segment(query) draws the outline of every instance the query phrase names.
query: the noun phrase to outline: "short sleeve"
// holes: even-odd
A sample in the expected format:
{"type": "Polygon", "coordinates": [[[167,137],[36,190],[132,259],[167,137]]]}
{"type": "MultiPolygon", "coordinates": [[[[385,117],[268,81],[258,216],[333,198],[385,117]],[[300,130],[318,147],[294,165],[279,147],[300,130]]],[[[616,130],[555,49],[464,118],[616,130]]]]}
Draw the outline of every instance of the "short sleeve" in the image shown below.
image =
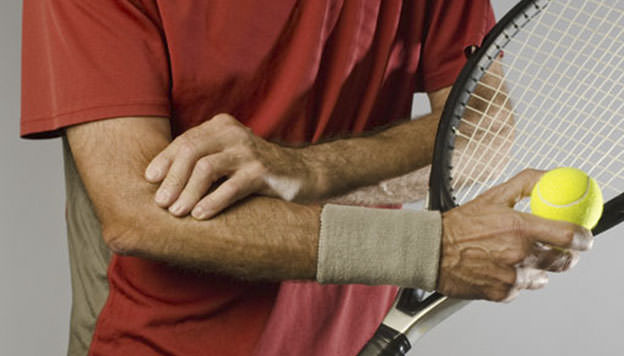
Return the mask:
{"type": "Polygon", "coordinates": [[[23,7],[21,136],[31,138],[59,136],[64,127],[85,122],[114,117],[131,116],[170,116],[169,88],[170,84],[168,57],[156,6],[145,0],[109,0],[103,1],[61,0],[55,1],[25,0],[23,7]]]}
{"type": "Polygon", "coordinates": [[[495,17],[489,0],[472,0],[468,1],[446,0],[429,0],[427,8],[427,23],[422,46],[417,78],[418,82],[417,91],[431,92],[453,84],[466,61],[464,49],[472,45],[481,45],[484,37],[495,24],[495,17]]]}

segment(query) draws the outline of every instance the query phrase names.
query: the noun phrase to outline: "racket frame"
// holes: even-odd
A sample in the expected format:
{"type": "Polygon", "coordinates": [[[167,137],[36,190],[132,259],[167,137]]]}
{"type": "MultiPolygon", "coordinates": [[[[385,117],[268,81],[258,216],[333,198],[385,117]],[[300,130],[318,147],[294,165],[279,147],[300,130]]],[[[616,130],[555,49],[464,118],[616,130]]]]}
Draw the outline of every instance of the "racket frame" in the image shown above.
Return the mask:
{"type": "Polygon", "coordinates": [[[467,62],[460,73],[448,97],[441,116],[434,147],[433,163],[430,175],[429,186],[430,197],[428,206],[430,210],[447,211],[458,206],[452,195],[453,190],[451,186],[452,179],[451,172],[452,168],[451,161],[455,143],[454,129],[462,118],[469,100],[474,90],[485,73],[514,36],[549,4],[551,0],[523,0],[511,9],[495,26],[484,39],[482,46],[469,56],[467,62]]]}

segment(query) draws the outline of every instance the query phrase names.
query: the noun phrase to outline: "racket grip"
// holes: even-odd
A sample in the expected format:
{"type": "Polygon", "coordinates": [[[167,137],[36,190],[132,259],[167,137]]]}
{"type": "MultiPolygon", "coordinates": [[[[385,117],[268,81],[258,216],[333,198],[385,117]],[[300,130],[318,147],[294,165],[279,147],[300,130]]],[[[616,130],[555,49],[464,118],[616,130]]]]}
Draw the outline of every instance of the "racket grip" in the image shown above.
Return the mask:
{"type": "Polygon", "coordinates": [[[373,336],[358,354],[358,356],[403,356],[410,350],[411,346],[406,336],[403,334],[383,324],[382,323],[373,336]]]}

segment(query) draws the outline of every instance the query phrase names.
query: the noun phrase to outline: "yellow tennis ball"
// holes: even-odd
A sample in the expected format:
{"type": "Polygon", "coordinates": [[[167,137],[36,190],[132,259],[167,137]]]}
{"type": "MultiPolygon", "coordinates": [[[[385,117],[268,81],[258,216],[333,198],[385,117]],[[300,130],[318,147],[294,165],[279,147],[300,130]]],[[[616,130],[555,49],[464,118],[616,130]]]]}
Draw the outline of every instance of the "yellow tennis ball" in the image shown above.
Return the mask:
{"type": "Polygon", "coordinates": [[[596,181],[580,170],[573,168],[557,168],[544,174],[533,189],[531,196],[531,209],[534,214],[544,218],[571,222],[590,229],[596,226],[603,212],[603,198],[602,193],[596,181]]]}

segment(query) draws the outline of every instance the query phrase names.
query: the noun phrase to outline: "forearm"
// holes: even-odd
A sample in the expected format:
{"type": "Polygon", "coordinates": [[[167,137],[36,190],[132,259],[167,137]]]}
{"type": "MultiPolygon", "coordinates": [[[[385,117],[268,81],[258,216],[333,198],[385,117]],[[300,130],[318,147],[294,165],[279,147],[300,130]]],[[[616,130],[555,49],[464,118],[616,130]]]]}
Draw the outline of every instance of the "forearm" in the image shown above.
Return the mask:
{"type": "Polygon", "coordinates": [[[431,165],[424,167],[400,176],[382,181],[377,184],[367,186],[354,190],[342,195],[328,199],[328,203],[356,205],[366,205],[370,206],[379,205],[398,205],[410,202],[415,202],[425,198],[427,190],[431,165]]]}
{"type": "Polygon", "coordinates": [[[188,217],[180,218],[157,206],[153,198],[158,185],[149,183],[142,176],[149,161],[170,142],[168,119],[149,118],[121,118],[80,125],[67,130],[67,135],[78,170],[94,206],[101,225],[103,238],[109,247],[118,253],[157,260],[204,272],[227,274],[240,278],[277,280],[322,278],[324,282],[387,284],[433,287],[438,266],[437,261],[439,242],[439,216],[421,216],[414,212],[365,209],[350,217],[348,225],[341,216],[325,213],[325,222],[321,230],[321,208],[317,206],[306,206],[265,197],[251,197],[232,206],[211,219],[198,220],[188,217]],[[385,248],[386,252],[380,251],[379,245],[385,248]],[[357,246],[359,250],[351,249],[351,245],[357,246]],[[374,266],[370,261],[379,261],[374,266]]]}
{"type": "MultiPolygon", "coordinates": [[[[362,204],[394,204],[414,201],[424,197],[428,181],[429,168],[432,158],[438,124],[445,103],[451,88],[447,87],[429,94],[432,110],[432,114],[413,121],[406,122],[371,136],[339,140],[304,148],[309,161],[320,172],[318,180],[323,197],[338,202],[362,204]]],[[[496,62],[491,69],[494,75],[487,74],[481,81],[487,85],[476,88],[477,98],[472,99],[467,108],[464,118],[468,124],[462,127],[466,130],[457,137],[456,149],[460,151],[478,149],[478,147],[466,147],[465,137],[485,135],[483,132],[473,132],[471,123],[484,118],[493,121],[490,129],[494,132],[507,133],[512,137],[513,117],[510,103],[507,97],[504,84],[499,81],[502,76],[502,66],[496,62]],[[491,88],[499,88],[496,92],[491,88]]],[[[506,149],[510,146],[507,141],[489,143],[497,148],[495,159],[506,160],[506,149]]],[[[492,159],[490,154],[483,154],[484,159],[492,159]]],[[[456,180],[463,181],[466,177],[460,176],[456,180]]]]}
{"type": "Polygon", "coordinates": [[[161,209],[143,206],[133,210],[141,213],[130,213],[119,222],[126,232],[118,236],[121,248],[119,252],[165,262],[201,272],[226,274],[242,279],[261,280],[317,280],[323,283],[393,284],[406,287],[435,288],[438,268],[441,226],[439,214],[396,210],[359,208],[355,211],[340,205],[326,205],[322,212],[318,206],[306,206],[265,198],[251,198],[232,207],[210,220],[198,221],[191,218],[175,218],[161,209]]]}
{"type": "Polygon", "coordinates": [[[69,128],[67,135],[76,164],[101,224],[103,239],[115,252],[158,260],[208,272],[226,273],[242,278],[296,279],[305,278],[309,279],[315,276],[320,207],[301,205],[264,197],[252,197],[209,220],[199,221],[189,217],[178,218],[156,205],[153,196],[158,186],[145,181],[142,174],[150,160],[171,142],[169,120],[162,118],[121,118],[90,123],[69,128]]]}
{"type": "Polygon", "coordinates": [[[126,200],[139,205],[133,208],[126,204],[126,214],[117,214],[116,225],[123,229],[113,229],[113,241],[120,241],[118,252],[165,262],[201,272],[227,274],[241,279],[286,280],[316,279],[324,283],[394,284],[408,287],[435,288],[438,267],[441,225],[437,213],[422,213],[397,210],[360,208],[356,211],[344,210],[344,206],[326,205],[321,219],[321,208],[317,206],[306,206],[263,197],[254,197],[241,202],[211,219],[200,221],[189,218],[177,218],[157,207],[147,198],[153,194],[153,189],[144,187],[137,190],[126,200]]]}
{"type": "Polygon", "coordinates": [[[199,221],[190,217],[180,218],[174,217],[165,210],[158,208],[151,199],[149,193],[153,194],[153,189],[146,189],[142,192],[138,192],[132,202],[141,202],[139,206],[129,207],[127,215],[115,223],[125,228],[113,230],[112,239],[120,242],[119,252],[174,264],[185,268],[212,273],[222,273],[245,279],[264,279],[275,280],[298,279],[314,279],[316,270],[320,207],[299,205],[265,197],[253,197],[234,206],[209,220],[199,221]]]}
{"type": "MultiPolygon", "coordinates": [[[[436,112],[413,121],[405,122],[373,135],[343,139],[306,147],[301,150],[307,163],[313,167],[312,171],[317,172],[317,179],[322,198],[330,198],[340,196],[357,188],[368,186],[368,194],[362,194],[360,199],[372,204],[375,196],[374,204],[406,202],[406,190],[402,189],[407,183],[423,182],[423,174],[408,174],[430,165],[440,112],[436,112]],[[373,188],[383,181],[386,181],[384,186],[373,188]],[[401,179],[389,180],[402,175],[401,179]],[[376,200],[383,198],[383,202],[376,200]]],[[[410,192],[417,197],[422,195],[415,192],[410,192]]]]}

